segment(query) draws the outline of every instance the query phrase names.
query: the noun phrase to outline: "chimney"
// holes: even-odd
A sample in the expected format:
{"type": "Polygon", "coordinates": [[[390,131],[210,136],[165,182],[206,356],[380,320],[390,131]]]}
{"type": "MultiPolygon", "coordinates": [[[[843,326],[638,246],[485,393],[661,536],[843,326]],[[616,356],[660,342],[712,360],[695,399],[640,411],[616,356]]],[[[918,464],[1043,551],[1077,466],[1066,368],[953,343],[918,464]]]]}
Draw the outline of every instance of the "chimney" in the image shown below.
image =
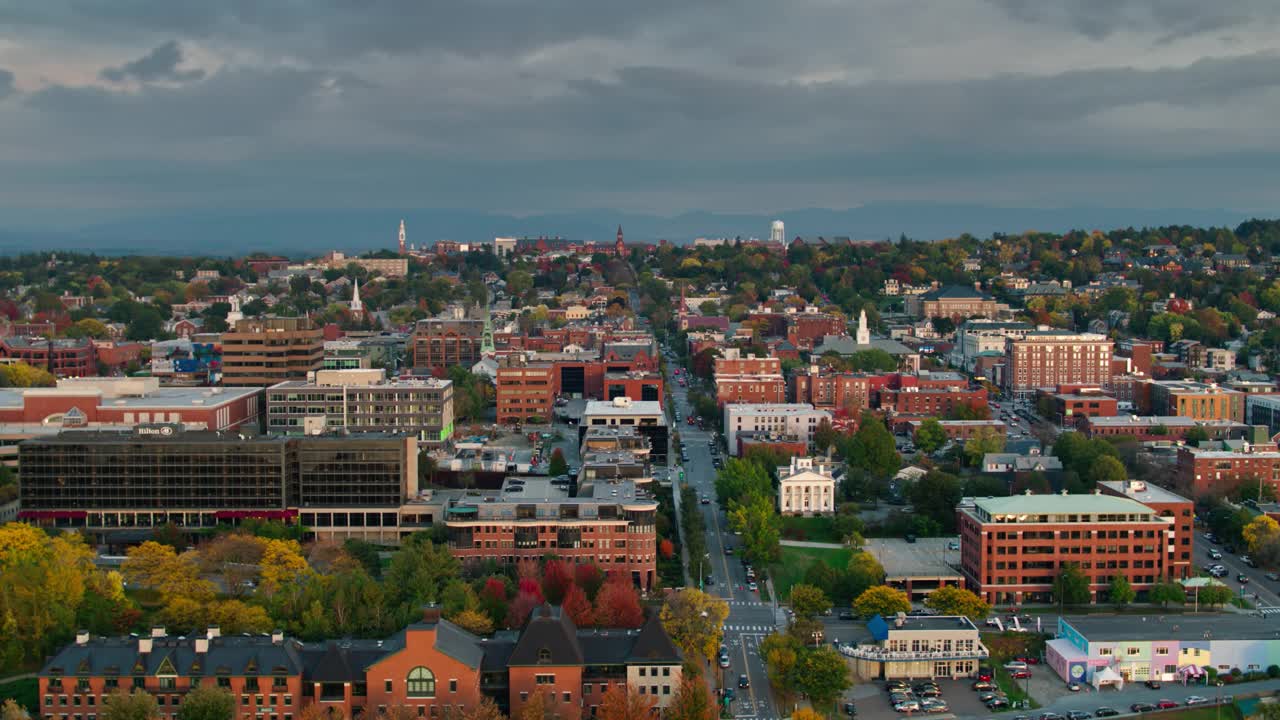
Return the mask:
{"type": "Polygon", "coordinates": [[[271,639],[273,644],[282,644],[284,640],[284,631],[280,629],[272,630],[271,639]]]}
{"type": "Polygon", "coordinates": [[[86,630],[79,630],[76,635],[75,642],[77,646],[83,646],[87,645],[91,634],[86,630]]]}
{"type": "Polygon", "coordinates": [[[166,631],[163,626],[153,626],[151,629],[151,638],[158,638],[165,637],[166,631]]]}
{"type": "Polygon", "coordinates": [[[205,654],[208,652],[210,641],[207,637],[202,638],[197,636],[194,641],[194,649],[197,654],[205,654]]]}
{"type": "Polygon", "coordinates": [[[138,652],[141,654],[148,654],[152,651],[153,641],[151,637],[138,638],[138,652]]]}
{"type": "Polygon", "coordinates": [[[214,625],[207,628],[207,638],[210,639],[220,637],[220,630],[219,626],[214,625]]]}
{"type": "Polygon", "coordinates": [[[428,604],[423,609],[423,622],[430,624],[435,624],[439,622],[441,618],[441,611],[439,607],[434,604],[428,604]]]}

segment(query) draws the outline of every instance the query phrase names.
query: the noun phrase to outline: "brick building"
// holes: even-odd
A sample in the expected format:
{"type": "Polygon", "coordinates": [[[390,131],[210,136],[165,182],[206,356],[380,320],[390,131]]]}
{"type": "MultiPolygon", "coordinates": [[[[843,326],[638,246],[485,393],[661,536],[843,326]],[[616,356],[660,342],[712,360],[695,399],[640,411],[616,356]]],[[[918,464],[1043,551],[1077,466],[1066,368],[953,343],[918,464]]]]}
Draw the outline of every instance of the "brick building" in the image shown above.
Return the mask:
{"type": "Polygon", "coordinates": [[[415,368],[443,372],[453,365],[460,365],[468,369],[480,360],[486,321],[478,318],[467,318],[460,315],[419,320],[409,340],[411,365],[415,368]]]}
{"type": "Polygon", "coordinates": [[[961,406],[967,406],[976,410],[988,408],[987,390],[981,387],[972,390],[952,388],[938,389],[924,387],[904,387],[906,388],[881,390],[879,394],[879,408],[899,414],[946,417],[955,409],[961,406]]]}
{"type": "Polygon", "coordinates": [[[1179,484],[1197,496],[1206,495],[1225,496],[1243,486],[1248,496],[1248,488],[1256,488],[1262,484],[1270,485],[1274,491],[1280,492],[1280,453],[1274,444],[1255,446],[1245,443],[1233,443],[1231,447],[1211,450],[1188,447],[1179,448],[1176,463],[1179,484]]]}
{"type": "Polygon", "coordinates": [[[790,321],[786,331],[786,339],[799,350],[810,351],[827,335],[843,335],[848,333],[848,322],[843,318],[825,313],[809,312],[789,316],[790,321]]]}
{"type": "Polygon", "coordinates": [[[1173,539],[1168,557],[1169,577],[1175,579],[1189,578],[1197,574],[1193,565],[1194,504],[1188,499],[1160,487],[1136,480],[1106,481],[1098,483],[1098,490],[1104,495],[1132,498],[1151,508],[1162,517],[1169,518],[1173,523],[1173,539]]]}
{"type": "Polygon", "coordinates": [[[387,639],[355,639],[305,643],[276,634],[257,636],[222,636],[218,629],[177,637],[158,627],[144,637],[94,638],[83,632],[51,658],[38,673],[38,701],[45,717],[95,718],[111,692],[137,687],[156,697],[160,719],[176,719],[186,694],[198,686],[226,688],[235,700],[233,717],[243,720],[293,720],[319,706],[341,717],[370,717],[401,706],[421,718],[448,718],[473,709],[486,697],[495,701],[503,712],[516,714],[535,692],[549,693],[548,719],[574,720],[595,715],[606,689],[621,686],[656,699],[658,708],[667,708],[682,680],[682,658],[654,613],[640,630],[578,629],[559,607],[536,607],[523,631],[501,631],[491,638],[480,638],[441,618],[439,609],[427,608],[421,619],[387,639]]]}
{"type": "Polygon", "coordinates": [[[1052,405],[1053,410],[1052,419],[1059,423],[1073,422],[1081,418],[1100,417],[1115,417],[1118,412],[1118,404],[1116,398],[1104,394],[1099,390],[1082,389],[1075,392],[1060,391],[1055,393],[1045,393],[1052,405]]]}
{"type": "Polygon", "coordinates": [[[989,498],[966,498],[956,510],[961,543],[961,568],[968,588],[992,604],[1051,603],[1053,581],[1064,565],[1075,564],[1089,580],[1091,597],[1104,602],[1112,576],[1125,575],[1135,590],[1143,594],[1151,585],[1190,570],[1190,544],[1181,545],[1180,533],[1186,531],[1183,512],[1192,513],[1193,502],[1153,487],[1141,492],[1081,495],[1025,495],[989,498]],[[1138,498],[1154,502],[1151,507],[1138,498]]]}
{"type": "Polygon", "coordinates": [[[482,498],[465,496],[449,499],[444,508],[449,550],[464,563],[491,560],[533,571],[548,553],[574,563],[594,562],[609,575],[621,575],[644,589],[652,588],[656,578],[656,500],[631,480],[606,480],[584,483],[576,496],[570,494],[570,483],[541,477],[508,477],[499,491],[490,491],[482,498]]]}
{"type": "Polygon", "coordinates": [[[1010,392],[1022,395],[1029,394],[1040,388],[1052,388],[1062,385],[1091,385],[1107,388],[1110,384],[1112,373],[1111,363],[1113,342],[1104,335],[1056,330],[1037,330],[1026,334],[1024,338],[1010,338],[1006,340],[1006,387],[1010,392]]]}
{"type": "Polygon", "coordinates": [[[548,363],[515,363],[497,368],[496,388],[497,420],[498,424],[518,424],[535,420],[548,423],[552,418],[557,391],[556,367],[548,363]]]}
{"type": "Polygon", "coordinates": [[[255,424],[261,411],[261,391],[255,387],[242,389],[161,387],[157,379],[148,377],[128,378],[105,378],[87,377],[60,379],[55,388],[0,388],[0,424],[38,426],[54,431],[62,427],[130,426],[156,422],[179,423],[190,429],[211,430],[231,430],[246,424],[255,424]]]}
{"type": "Polygon", "coordinates": [[[323,331],[313,325],[307,317],[270,317],[238,320],[233,328],[222,334],[222,384],[228,386],[266,386],[289,380],[305,380],[308,373],[321,369],[323,361],[323,331]]]}
{"type": "MultiPolygon", "coordinates": [[[[988,428],[1003,436],[1007,434],[1008,427],[1004,422],[997,420],[940,420],[939,424],[949,438],[963,440],[969,438],[980,429],[988,428]]],[[[896,429],[901,432],[913,435],[925,419],[912,418],[903,423],[899,423],[896,429]]]]}
{"type": "Polygon", "coordinates": [[[1119,415],[1112,417],[1089,417],[1082,419],[1078,426],[1080,430],[1090,437],[1105,437],[1130,436],[1141,442],[1163,442],[1172,443],[1182,441],[1193,428],[1201,428],[1213,439],[1217,440],[1242,438],[1246,436],[1249,426],[1231,421],[1197,421],[1190,418],[1178,416],[1141,416],[1119,415]]]}
{"type": "Polygon", "coordinates": [[[936,289],[919,295],[913,295],[906,297],[905,312],[919,318],[928,319],[936,317],[950,318],[957,321],[974,317],[995,318],[998,310],[996,301],[990,296],[973,287],[958,285],[954,285],[936,289]]]}
{"type": "Polygon", "coordinates": [[[831,372],[814,365],[806,372],[799,372],[792,376],[790,400],[795,403],[809,404],[817,408],[854,417],[860,416],[861,412],[870,408],[873,387],[876,387],[876,377],[864,374],[831,372]]]}
{"type": "Polygon", "coordinates": [[[725,356],[715,359],[714,376],[718,404],[722,406],[728,403],[779,403],[785,400],[786,384],[782,375],[780,359],[741,356],[737,349],[725,349],[725,356]]]}
{"type": "Polygon", "coordinates": [[[87,338],[71,339],[44,339],[13,336],[0,338],[0,358],[18,361],[47,370],[56,377],[82,377],[97,375],[97,356],[92,341],[87,338]]]}

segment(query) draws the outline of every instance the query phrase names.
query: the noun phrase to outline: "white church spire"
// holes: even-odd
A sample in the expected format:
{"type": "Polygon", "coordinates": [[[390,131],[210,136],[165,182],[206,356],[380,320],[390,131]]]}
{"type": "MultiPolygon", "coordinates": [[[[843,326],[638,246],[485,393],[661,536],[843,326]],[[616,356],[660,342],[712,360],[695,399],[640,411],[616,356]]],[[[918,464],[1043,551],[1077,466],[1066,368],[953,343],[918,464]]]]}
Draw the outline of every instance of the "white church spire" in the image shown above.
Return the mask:
{"type": "Polygon", "coordinates": [[[865,308],[860,311],[858,330],[856,336],[856,344],[861,346],[870,344],[870,333],[865,308]]]}

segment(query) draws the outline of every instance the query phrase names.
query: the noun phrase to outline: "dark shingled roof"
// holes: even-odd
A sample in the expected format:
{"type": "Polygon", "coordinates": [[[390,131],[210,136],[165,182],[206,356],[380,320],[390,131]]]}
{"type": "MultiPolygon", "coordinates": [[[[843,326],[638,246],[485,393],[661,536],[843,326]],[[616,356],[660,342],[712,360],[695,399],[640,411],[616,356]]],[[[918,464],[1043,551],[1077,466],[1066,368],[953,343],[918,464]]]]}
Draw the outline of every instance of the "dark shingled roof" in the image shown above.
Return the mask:
{"type": "Polygon", "coordinates": [[[233,636],[211,638],[206,653],[196,653],[196,638],[162,637],[138,637],[92,638],[84,645],[70,644],[55,654],[40,672],[41,676],[73,675],[77,674],[130,676],[136,674],[154,675],[167,661],[166,672],[171,668],[178,675],[202,674],[208,676],[220,673],[231,675],[270,676],[276,673],[295,674],[301,670],[302,662],[294,644],[289,642],[274,643],[270,636],[233,636]],[[152,648],[149,653],[139,653],[140,641],[150,640],[152,648]],[[192,673],[193,666],[198,667],[198,673],[192,673]]]}
{"type": "Polygon", "coordinates": [[[657,661],[680,662],[681,658],[680,653],[663,627],[657,613],[650,613],[649,618],[631,647],[629,658],[630,662],[657,661]]]}
{"type": "Polygon", "coordinates": [[[576,637],[577,630],[572,620],[558,607],[544,605],[535,609],[509,659],[509,665],[516,666],[549,665],[582,665],[584,661],[583,653],[576,637]],[[549,651],[549,659],[539,660],[543,650],[549,651]]]}

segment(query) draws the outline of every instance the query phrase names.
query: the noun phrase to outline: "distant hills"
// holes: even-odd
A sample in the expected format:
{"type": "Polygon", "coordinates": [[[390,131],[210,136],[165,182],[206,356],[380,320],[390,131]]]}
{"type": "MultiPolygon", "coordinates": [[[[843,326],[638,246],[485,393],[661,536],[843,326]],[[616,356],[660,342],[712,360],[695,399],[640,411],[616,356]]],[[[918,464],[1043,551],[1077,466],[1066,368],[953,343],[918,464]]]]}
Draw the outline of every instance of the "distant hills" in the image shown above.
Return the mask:
{"type": "Polygon", "coordinates": [[[666,240],[682,244],[698,237],[768,237],[770,221],[781,218],[786,224],[787,236],[847,236],[859,240],[896,238],[903,234],[916,239],[935,240],[967,233],[983,237],[995,232],[1051,231],[1173,225],[1234,226],[1251,217],[1275,217],[1276,211],[1242,211],[1223,209],[1043,208],[1004,208],[975,205],[914,204],[876,204],[843,210],[801,209],[771,214],[692,212],[671,216],[592,210],[522,216],[453,209],[337,209],[160,213],[85,225],[73,230],[50,232],[0,226],[0,255],[47,249],[91,251],[106,254],[233,255],[256,251],[301,255],[333,250],[356,251],[395,247],[399,219],[405,218],[410,243],[430,245],[441,238],[469,242],[491,239],[494,235],[546,235],[611,242],[620,224],[629,242],[666,240]]]}

